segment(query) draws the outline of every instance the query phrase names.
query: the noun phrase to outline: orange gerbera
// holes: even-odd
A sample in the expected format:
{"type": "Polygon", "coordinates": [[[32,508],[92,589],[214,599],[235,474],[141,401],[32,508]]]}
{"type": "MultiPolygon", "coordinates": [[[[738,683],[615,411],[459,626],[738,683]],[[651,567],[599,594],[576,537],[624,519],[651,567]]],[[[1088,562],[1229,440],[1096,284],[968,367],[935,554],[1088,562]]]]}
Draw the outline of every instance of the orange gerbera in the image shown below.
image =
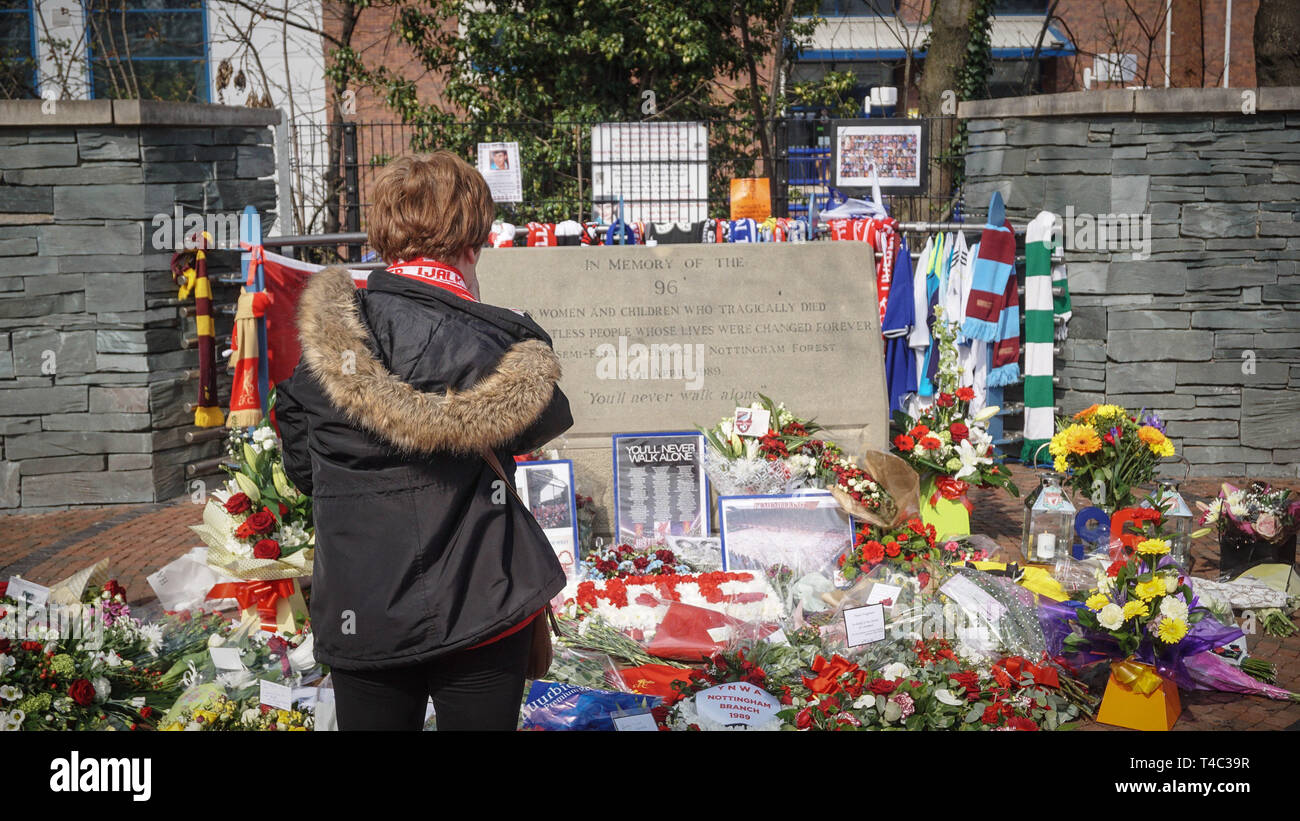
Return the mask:
{"type": "Polygon", "coordinates": [[[1156,456],[1174,456],[1174,448],[1167,436],[1157,428],[1147,425],[1139,427],[1138,437],[1156,456]]]}
{"type": "Polygon", "coordinates": [[[1096,431],[1089,427],[1081,425],[1072,425],[1060,432],[1065,449],[1070,453],[1081,455],[1099,451],[1102,446],[1102,442],[1096,431]]]}
{"type": "Polygon", "coordinates": [[[1095,414],[1099,407],[1099,404],[1094,404],[1075,414],[1073,418],[1077,420],[1085,421],[1089,419],[1095,414]]]}

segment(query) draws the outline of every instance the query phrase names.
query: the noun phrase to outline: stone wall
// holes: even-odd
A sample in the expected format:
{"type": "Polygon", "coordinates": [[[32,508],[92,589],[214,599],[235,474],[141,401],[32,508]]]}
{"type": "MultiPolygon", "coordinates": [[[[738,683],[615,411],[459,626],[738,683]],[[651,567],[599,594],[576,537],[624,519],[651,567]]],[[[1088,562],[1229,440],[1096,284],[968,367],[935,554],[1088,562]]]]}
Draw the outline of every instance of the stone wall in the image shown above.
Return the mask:
{"type": "Polygon", "coordinates": [[[1062,225],[1074,312],[1065,349],[1059,404],[1065,413],[1102,401],[1159,411],[1195,475],[1298,476],[1300,467],[1300,88],[1278,89],[1173,89],[1089,92],[964,103],[959,111],[970,129],[965,201],[980,213],[992,190],[1002,191],[1012,221],[1032,219],[1040,210],[1075,214],[1074,231],[1062,225]],[[1082,215],[1135,215],[1149,244],[1149,258],[1133,259],[1133,241],[1107,247],[1083,234],[1082,215]]]}
{"type": "MultiPolygon", "coordinates": [[[[0,101],[0,511],[169,499],[185,490],[184,464],[220,453],[221,440],[187,446],[183,434],[195,428],[185,405],[197,399],[197,350],[183,343],[195,333],[193,319],[183,319],[169,271],[171,246],[155,242],[156,215],[172,216],[179,204],[185,213],[237,213],[250,203],[265,214],[275,210],[273,130],[280,112],[201,105],[116,101],[63,102],[0,101]]],[[[237,253],[214,253],[209,274],[238,265],[237,253]]],[[[218,317],[219,350],[229,335],[230,317],[218,317]]],[[[230,289],[217,290],[216,299],[234,299],[230,289]]]]}

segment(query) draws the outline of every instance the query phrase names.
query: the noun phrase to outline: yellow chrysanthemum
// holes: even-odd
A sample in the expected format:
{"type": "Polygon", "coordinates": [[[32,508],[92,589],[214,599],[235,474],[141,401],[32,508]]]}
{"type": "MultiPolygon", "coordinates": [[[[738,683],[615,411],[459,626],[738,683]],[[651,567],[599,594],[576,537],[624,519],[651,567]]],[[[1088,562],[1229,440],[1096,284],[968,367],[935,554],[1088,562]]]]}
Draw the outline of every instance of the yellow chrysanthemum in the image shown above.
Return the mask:
{"type": "Polygon", "coordinates": [[[1139,553],[1150,555],[1164,555],[1170,553],[1170,543],[1164,539],[1156,538],[1142,540],[1137,544],[1136,549],[1139,553]]]}
{"type": "Polygon", "coordinates": [[[1102,446],[1102,442],[1096,431],[1089,427],[1082,425],[1070,425],[1054,436],[1049,448],[1056,446],[1057,450],[1053,451],[1053,456],[1063,456],[1067,454],[1081,455],[1099,451],[1102,446]]]}
{"type": "Polygon", "coordinates": [[[1094,404],[1075,414],[1073,418],[1080,421],[1088,421],[1097,411],[1100,405],[1094,404]]]}
{"type": "Polygon", "coordinates": [[[1150,614],[1147,604],[1143,601],[1131,600],[1123,606],[1123,617],[1126,621],[1135,617],[1145,617],[1150,614]]]}
{"type": "Polygon", "coordinates": [[[1086,600],[1086,605],[1090,610],[1099,611],[1110,601],[1108,597],[1101,593],[1095,593],[1086,600]]]}
{"type": "Polygon", "coordinates": [[[1143,601],[1149,601],[1155,598],[1166,594],[1165,585],[1163,579],[1156,577],[1149,581],[1145,582],[1140,582],[1136,585],[1135,590],[1136,595],[1143,601]]]}
{"type": "Polygon", "coordinates": [[[1059,457],[1054,460],[1053,466],[1055,471],[1059,473],[1065,473],[1068,469],[1068,461],[1063,457],[1059,457]]]}
{"type": "Polygon", "coordinates": [[[1104,404],[1096,407],[1095,416],[1104,419],[1119,419],[1126,416],[1126,412],[1123,407],[1111,404],[1104,404]]]}
{"type": "Polygon", "coordinates": [[[1182,619],[1165,618],[1161,620],[1157,629],[1157,637],[1162,641],[1168,644],[1173,644],[1182,640],[1187,634],[1189,629],[1187,623],[1182,619]]]}
{"type": "Polygon", "coordinates": [[[1144,425],[1138,429],[1138,438],[1149,447],[1152,453],[1160,457],[1169,457],[1174,455],[1175,450],[1171,442],[1165,434],[1155,427],[1144,425]]]}

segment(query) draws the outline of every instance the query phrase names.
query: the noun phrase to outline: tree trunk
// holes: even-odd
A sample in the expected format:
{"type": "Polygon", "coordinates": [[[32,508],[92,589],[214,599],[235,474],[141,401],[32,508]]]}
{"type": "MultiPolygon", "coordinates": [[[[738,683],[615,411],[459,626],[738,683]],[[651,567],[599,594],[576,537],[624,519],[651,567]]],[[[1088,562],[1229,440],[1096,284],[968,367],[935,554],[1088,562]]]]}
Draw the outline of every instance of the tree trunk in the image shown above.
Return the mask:
{"type": "Polygon", "coordinates": [[[957,74],[964,60],[969,39],[968,21],[972,10],[973,0],[936,0],[933,7],[928,51],[918,83],[921,116],[942,116],[943,92],[951,91],[955,100],[957,93],[957,74]]]}
{"type": "MultiPolygon", "coordinates": [[[[933,8],[928,51],[918,82],[920,114],[924,117],[944,116],[943,106],[946,92],[951,92],[948,99],[954,102],[959,98],[958,86],[958,72],[964,61],[969,40],[968,24],[974,0],[936,0],[933,8]]],[[[951,195],[953,184],[952,169],[947,163],[939,163],[933,167],[927,186],[931,203],[946,201],[951,195]]],[[[931,131],[931,143],[943,138],[938,128],[931,131]]],[[[932,154],[948,147],[933,145],[930,150],[932,154]]]]}
{"type": "MultiPolygon", "coordinates": [[[[772,160],[771,140],[768,129],[768,125],[765,121],[763,103],[761,97],[757,64],[754,55],[754,47],[751,41],[747,17],[742,9],[736,16],[741,34],[747,69],[751,107],[755,117],[757,130],[760,141],[763,169],[770,176],[770,164],[772,160]]],[[[756,165],[754,173],[758,173],[756,165]]]]}
{"type": "Polygon", "coordinates": [[[1300,41],[1300,3],[1295,0],[1260,0],[1254,23],[1253,41],[1255,56],[1257,86],[1300,86],[1300,53],[1294,45],[1300,41]]]}
{"type": "MultiPolygon", "coordinates": [[[[343,157],[343,103],[349,77],[345,75],[341,84],[331,84],[329,125],[327,130],[328,148],[328,162],[324,177],[326,196],[325,233],[336,233],[340,231],[341,196],[343,191],[342,163],[343,157]]],[[[339,3],[341,28],[339,40],[344,46],[349,46],[362,9],[350,2],[339,3]]]]}

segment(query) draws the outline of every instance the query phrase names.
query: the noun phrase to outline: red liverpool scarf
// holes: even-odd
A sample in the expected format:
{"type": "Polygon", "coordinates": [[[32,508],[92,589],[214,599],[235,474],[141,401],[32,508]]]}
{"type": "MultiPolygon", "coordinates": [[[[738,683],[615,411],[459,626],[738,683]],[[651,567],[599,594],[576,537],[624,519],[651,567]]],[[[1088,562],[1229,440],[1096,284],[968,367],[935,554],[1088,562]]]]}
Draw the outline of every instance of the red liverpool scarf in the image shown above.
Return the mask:
{"type": "Polygon", "coordinates": [[[398,261],[387,269],[389,273],[426,283],[443,289],[472,302],[478,302],[470,292],[463,276],[459,270],[445,263],[422,257],[407,261],[398,261]]]}

